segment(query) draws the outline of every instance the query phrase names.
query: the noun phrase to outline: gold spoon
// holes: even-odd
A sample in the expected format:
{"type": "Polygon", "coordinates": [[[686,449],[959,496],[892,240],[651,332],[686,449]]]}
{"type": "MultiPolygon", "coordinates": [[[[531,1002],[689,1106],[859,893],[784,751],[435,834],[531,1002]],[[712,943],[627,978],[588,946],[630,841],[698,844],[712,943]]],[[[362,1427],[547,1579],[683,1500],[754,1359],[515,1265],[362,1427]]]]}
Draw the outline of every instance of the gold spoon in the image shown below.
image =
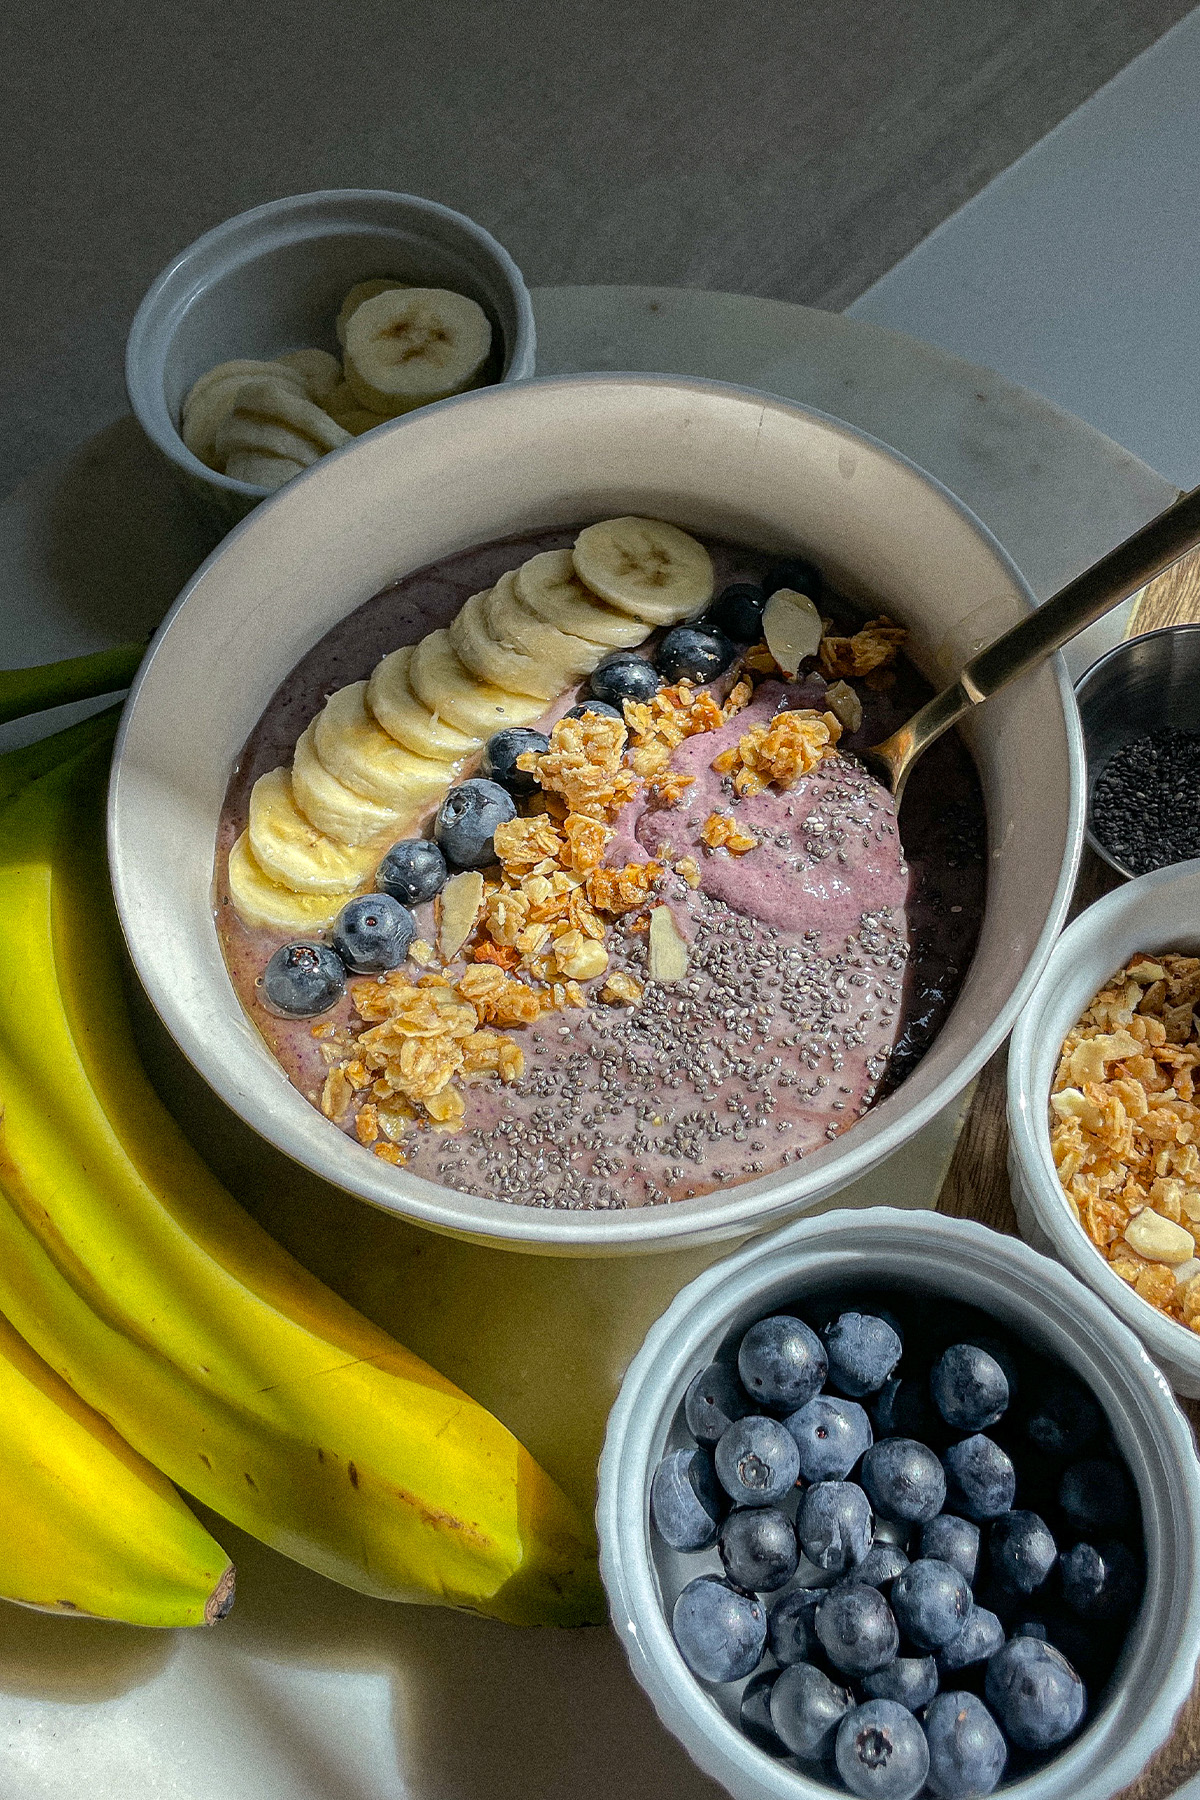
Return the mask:
{"type": "Polygon", "coordinates": [[[1083,630],[1200,544],[1200,491],[1200,487],[1185,495],[1069,583],[965,664],[956,682],[933,698],[886,740],[859,753],[868,766],[893,793],[898,807],[910,769],[925,749],[971,710],[1016,678],[1034,668],[1083,630]]]}

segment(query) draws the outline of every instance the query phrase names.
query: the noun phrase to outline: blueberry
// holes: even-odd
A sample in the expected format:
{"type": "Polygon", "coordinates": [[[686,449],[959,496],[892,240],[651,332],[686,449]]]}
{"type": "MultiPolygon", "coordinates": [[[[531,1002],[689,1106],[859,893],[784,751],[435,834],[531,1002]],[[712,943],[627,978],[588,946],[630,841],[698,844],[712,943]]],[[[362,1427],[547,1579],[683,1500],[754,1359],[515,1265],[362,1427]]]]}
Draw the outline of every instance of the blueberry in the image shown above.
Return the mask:
{"type": "Polygon", "coordinates": [[[893,1660],[899,1647],[899,1635],[896,1619],[887,1602],[876,1588],[850,1580],[836,1585],[817,1608],[814,1621],[817,1637],[830,1662],[842,1672],[857,1677],[881,1668],[893,1660]]]}
{"type": "Polygon", "coordinates": [[[799,1561],[795,1526],[785,1514],[773,1507],[752,1506],[736,1508],[723,1520],[718,1536],[718,1550],[727,1578],[738,1587],[749,1591],[772,1592],[783,1586],[795,1573],[799,1561]]]}
{"type": "Polygon", "coordinates": [[[767,1633],[763,1604],[752,1595],[743,1594],[722,1579],[708,1574],[691,1581],[679,1594],[672,1613],[672,1629],[676,1644],[692,1672],[702,1679],[714,1683],[732,1682],[752,1673],[761,1659],[767,1633]]]}
{"type": "Polygon", "coordinates": [[[1025,1635],[1012,1638],[988,1663],[985,1687],[985,1699],[1010,1741],[1023,1749],[1042,1752],[1064,1741],[1080,1723],[1086,1711],[1086,1693],[1081,1679],[1066,1658],[1050,1644],[1025,1635]]]}
{"type": "Polygon", "coordinates": [[[1072,1464],[1063,1472],[1058,1491],[1058,1502],[1069,1525],[1076,1531],[1090,1534],[1120,1528],[1129,1522],[1133,1509],[1132,1489],[1125,1471],[1112,1460],[1094,1458],[1072,1464]]]}
{"type": "Polygon", "coordinates": [[[433,831],[448,863],[458,868],[482,868],[495,860],[494,835],[498,826],[511,820],[517,815],[513,798],[505,788],[490,780],[473,778],[450,789],[438,810],[433,831]]]}
{"type": "Polygon", "coordinates": [[[1063,1598],[1073,1612],[1088,1621],[1102,1621],[1116,1618],[1129,1611],[1138,1597],[1141,1583],[1140,1569],[1136,1559],[1125,1546],[1117,1542],[1108,1542],[1097,1546],[1080,1542],[1060,1558],[1060,1566],[1063,1598]]]}
{"type": "Polygon", "coordinates": [[[784,1420],[785,1426],[796,1440],[800,1453],[800,1472],[805,1479],[813,1482],[845,1478],[874,1440],[869,1418],[862,1407],[851,1401],[819,1395],[784,1420]]]}
{"type": "Polygon", "coordinates": [[[915,1440],[893,1437],[877,1443],[863,1456],[859,1479],[881,1517],[922,1524],[940,1512],[946,1498],[946,1481],[941,1464],[932,1450],[915,1440]]]}
{"type": "Polygon", "coordinates": [[[989,1534],[990,1563],[993,1575],[1007,1589],[1029,1595],[1041,1586],[1054,1568],[1057,1557],[1057,1547],[1048,1526],[1035,1512],[1014,1509],[993,1521],[989,1534]]]}
{"type": "Polygon", "coordinates": [[[722,634],[684,625],[676,627],[667,633],[658,647],[655,660],[659,669],[668,682],[674,683],[682,679],[702,683],[712,681],[729,667],[737,653],[734,644],[722,634]]]}
{"type": "Polygon", "coordinates": [[[702,1370],[693,1378],[686,1391],[683,1404],[685,1421],[692,1435],[701,1443],[715,1444],[730,1424],[752,1412],[752,1405],[741,1386],[734,1369],[727,1364],[715,1363],[702,1370]]]}
{"type": "Polygon", "coordinates": [[[951,1504],[972,1519],[988,1520],[1008,1511],[1015,1496],[1016,1479],[1012,1462],[1000,1446],[983,1434],[975,1434],[950,1447],[943,1460],[947,1479],[947,1492],[951,1504]]]}
{"type": "Polygon", "coordinates": [[[340,957],[326,944],[302,941],[283,946],[273,953],[264,970],[262,989],[264,999],[272,1010],[286,1017],[311,1017],[331,1009],[343,995],[345,969],[340,957]]]}
{"type": "Polygon", "coordinates": [[[1001,1419],[1009,1403],[1009,1385],[1002,1366],[987,1351],[970,1344],[957,1344],[949,1347],[936,1361],[930,1375],[931,1395],[942,1417],[957,1430],[965,1432],[981,1431],[1001,1419]]]}
{"type": "Polygon", "coordinates": [[[799,1476],[799,1455],[794,1440],[778,1421],[761,1415],[750,1415],[732,1423],[722,1435],[714,1449],[717,1475],[726,1492],[741,1505],[762,1506],[776,1505],[791,1491],[799,1476]]]}
{"type": "Polygon", "coordinates": [[[981,1535],[979,1526],[972,1521],[943,1512],[927,1522],[923,1528],[921,1538],[921,1556],[945,1562],[958,1569],[969,1583],[974,1583],[978,1562],[981,1535]]]}
{"type": "Polygon", "coordinates": [[[929,1752],[923,1730],[909,1710],[897,1702],[885,1699],[872,1699],[848,1712],[839,1725],[835,1748],[836,1768],[847,1788],[863,1800],[911,1800],[924,1785],[929,1766],[929,1752]]]}
{"type": "Polygon", "coordinates": [[[764,595],[768,597],[781,588],[786,588],[806,595],[815,601],[820,598],[823,586],[822,577],[817,565],[805,558],[790,557],[779,561],[762,584],[764,595]]]}
{"type": "Polygon", "coordinates": [[[538,789],[535,773],[517,768],[517,758],[524,753],[544,754],[550,747],[549,738],[542,733],[523,727],[512,727],[494,734],[485,744],[480,764],[480,775],[490,781],[501,785],[514,795],[530,795],[538,789]]]}
{"type": "Polygon", "coordinates": [[[878,1316],[847,1311],[840,1315],[823,1333],[829,1364],[829,1383],[849,1396],[860,1397],[880,1390],[891,1374],[901,1355],[902,1341],[893,1326],[878,1316]]]}
{"type": "Polygon", "coordinates": [[[703,626],[719,632],[735,642],[745,644],[758,642],[762,636],[762,615],[767,597],[761,585],[745,582],[728,585],[709,608],[701,622],[703,626]]]}
{"type": "Polygon", "coordinates": [[[972,1608],[971,1587],[958,1569],[940,1560],[921,1558],[911,1564],[894,1582],[891,1591],[891,1603],[898,1624],[909,1640],[922,1650],[937,1650],[958,1636],[972,1608]]]}
{"type": "Polygon", "coordinates": [[[864,1693],[870,1698],[893,1700],[915,1712],[930,1701],[938,1690],[939,1678],[937,1666],[932,1656],[916,1657],[898,1656],[883,1668],[863,1677],[861,1684],[864,1693]]]}
{"type": "Polygon", "coordinates": [[[744,1387],[757,1403],[793,1412],[803,1406],[819,1392],[825,1380],[828,1366],[825,1351],[816,1335],[799,1319],[789,1315],[773,1315],[759,1321],[745,1333],[738,1350],[738,1368],[744,1387]]]}
{"type": "Polygon", "coordinates": [[[797,1513],[796,1530],[805,1553],[817,1567],[830,1572],[842,1572],[862,1561],[871,1546],[873,1521],[870,1504],[861,1487],[849,1482],[829,1481],[816,1484],[805,1492],[797,1513]]]}
{"type": "Polygon", "coordinates": [[[677,1550],[691,1552],[709,1548],[716,1540],[718,1525],[724,1509],[723,1497],[709,1452],[690,1447],[670,1452],[660,1462],[652,1480],[650,1506],[652,1520],[659,1534],[668,1545],[677,1550]]]}
{"type": "Polygon", "coordinates": [[[386,893],[382,892],[357,897],[346,904],[334,924],[332,938],[334,948],[347,968],[359,973],[380,973],[395,968],[404,960],[416,932],[416,922],[408,908],[386,893]]]}
{"type": "Polygon", "coordinates": [[[616,719],[625,724],[623,712],[616,707],[604,701],[589,699],[569,709],[565,717],[578,719],[590,715],[616,719]]]}
{"type": "Polygon", "coordinates": [[[1007,1747],[1000,1729],[982,1702],[969,1692],[948,1692],[938,1695],[930,1705],[924,1722],[929,1754],[928,1786],[942,1800],[971,1800],[991,1794],[1001,1779],[1007,1760],[1007,1747]]]}
{"type": "Polygon", "coordinates": [[[977,1605],[972,1607],[958,1635],[940,1648],[937,1654],[937,1666],[942,1674],[960,1670],[978,1663],[985,1662],[1001,1648],[1006,1640],[1004,1628],[996,1613],[977,1605]]]}
{"type": "Polygon", "coordinates": [[[622,651],[605,658],[591,675],[588,684],[588,696],[619,708],[626,699],[641,702],[651,699],[664,684],[652,663],[634,651],[622,651]]]}
{"type": "Polygon", "coordinates": [[[1081,1382],[1064,1375],[1051,1375],[1030,1407],[1025,1424],[1025,1432],[1035,1449],[1052,1457],[1076,1457],[1100,1431],[1101,1412],[1094,1398],[1081,1382]]]}
{"type": "Polygon", "coordinates": [[[777,1735],[793,1754],[810,1761],[822,1759],[832,1752],[838,1725],[854,1703],[848,1690],[838,1686],[817,1668],[806,1662],[798,1662],[786,1668],[776,1677],[770,1704],[771,1722],[777,1735]]]}
{"type": "Polygon", "coordinates": [[[768,1644],[774,1659],[782,1665],[809,1660],[819,1648],[814,1621],[816,1607],[826,1598],[826,1589],[794,1587],[779,1596],[771,1607],[768,1619],[768,1644]]]}
{"type": "Polygon", "coordinates": [[[909,1566],[909,1558],[905,1551],[897,1545],[876,1540],[861,1561],[855,1565],[851,1573],[853,1580],[885,1591],[899,1574],[909,1566]]]}
{"type": "Polygon", "coordinates": [[[788,1749],[780,1740],[773,1728],[770,1710],[771,1694],[779,1673],[774,1670],[752,1676],[743,1691],[739,1709],[739,1721],[742,1732],[756,1747],[776,1756],[786,1755],[788,1749]]]}
{"type": "Polygon", "coordinates": [[[961,1341],[988,1354],[1001,1368],[1008,1384],[1010,1402],[1017,1397],[1020,1387],[1018,1365],[1012,1347],[1007,1340],[994,1335],[965,1333],[961,1341]]]}
{"type": "Polygon", "coordinates": [[[390,849],[377,869],[376,882],[379,889],[408,907],[433,899],[444,885],[448,874],[446,860],[438,844],[428,837],[401,840],[390,849]]]}
{"type": "Polygon", "coordinates": [[[944,1423],[934,1408],[925,1383],[909,1378],[891,1376],[867,1402],[877,1437],[900,1436],[925,1442],[944,1435],[944,1423]]]}

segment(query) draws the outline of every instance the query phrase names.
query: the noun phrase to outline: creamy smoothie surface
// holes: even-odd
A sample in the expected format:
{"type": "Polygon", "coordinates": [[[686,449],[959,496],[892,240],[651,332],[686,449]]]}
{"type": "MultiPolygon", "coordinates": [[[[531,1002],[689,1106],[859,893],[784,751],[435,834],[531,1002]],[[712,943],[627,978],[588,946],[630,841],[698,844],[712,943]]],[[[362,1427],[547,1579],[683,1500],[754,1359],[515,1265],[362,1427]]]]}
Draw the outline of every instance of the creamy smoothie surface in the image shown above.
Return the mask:
{"type": "MultiPolygon", "coordinates": [[[[931,691],[902,655],[843,685],[856,695],[839,727],[817,666],[788,681],[758,645],[711,683],[674,683],[650,709],[625,708],[626,723],[564,720],[551,744],[619,766],[602,825],[584,833],[570,755],[541,765],[546,785],[495,838],[503,860],[483,873],[485,898],[474,930],[450,958],[437,954],[441,900],[414,907],[418,937],[408,961],[391,975],[349,977],[346,995],[318,1019],[283,1019],[263,1001],[262,970],[289,933],[245,924],[229,901],[228,854],[244,830],[255,780],[285,760],[330,693],[367,678],[383,656],[451,621],[465,601],[539,553],[571,545],[576,533],[559,531],[473,548],[393,585],[339,623],[284,681],[241,754],[227,793],[216,860],[216,917],[230,975],[246,1009],[291,1080],[347,1133],[346,1156],[381,1154],[431,1182],[499,1200],[545,1207],[608,1209],[681,1201],[794,1164],[840,1135],[912,1069],[946,1016],[970,962],[982,915],[985,879],[983,802],[974,768],[957,737],[943,739],[914,771],[899,828],[892,798],[853,754],[907,718],[931,691]],[[388,1032],[410,1031],[407,1068],[434,1060],[432,1025],[420,1049],[412,1019],[432,995],[452,1058],[462,1114],[438,1120],[394,1085],[401,1063],[385,1059],[388,1032]],[[579,924],[578,965],[537,933],[543,917],[557,933],[579,924]],[[602,974],[588,976],[588,934],[605,956],[602,974]]],[[[732,582],[761,582],[770,559],[709,541],[718,594],[732,582]]],[[[863,618],[827,590],[819,603],[833,633],[852,639],[863,618]]],[[[531,722],[545,733],[579,700],[571,688],[531,722]]]]}

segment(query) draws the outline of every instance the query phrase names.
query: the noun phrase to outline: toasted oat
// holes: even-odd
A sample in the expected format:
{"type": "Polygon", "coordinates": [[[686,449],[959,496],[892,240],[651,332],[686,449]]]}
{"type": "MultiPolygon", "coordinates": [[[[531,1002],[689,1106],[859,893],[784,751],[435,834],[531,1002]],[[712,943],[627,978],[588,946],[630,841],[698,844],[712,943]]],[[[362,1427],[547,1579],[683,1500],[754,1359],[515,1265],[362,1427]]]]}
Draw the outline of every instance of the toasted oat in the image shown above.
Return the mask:
{"type": "Polygon", "coordinates": [[[438,959],[434,948],[425,940],[417,938],[409,946],[408,955],[409,959],[422,968],[429,968],[435,965],[438,959]]]}
{"type": "Polygon", "coordinates": [[[744,666],[756,673],[768,675],[782,673],[773,655],[764,641],[747,649],[743,657],[744,666]]]}
{"type": "Polygon", "coordinates": [[[646,904],[662,871],[662,864],[649,860],[642,864],[631,863],[619,868],[599,868],[588,875],[586,887],[588,901],[598,910],[616,915],[638,910],[646,904]]]}
{"type": "Polygon", "coordinates": [[[827,679],[867,675],[874,671],[887,668],[895,662],[901,646],[907,638],[907,632],[884,615],[868,623],[850,637],[827,635],[821,641],[819,655],[821,671],[827,679]]]}
{"type": "Polygon", "coordinates": [[[519,817],[498,826],[494,836],[496,854],[507,876],[519,880],[524,875],[536,872],[548,873],[558,866],[564,846],[564,839],[555,822],[546,815],[535,815],[530,817],[519,817]]]}
{"type": "Polygon", "coordinates": [[[600,998],[610,1005],[637,1006],[641,1004],[644,991],[641,984],[631,975],[621,972],[616,972],[610,975],[600,990],[600,998]]]}
{"type": "Polygon", "coordinates": [[[732,856],[743,855],[758,846],[759,839],[739,825],[731,815],[714,812],[708,816],[701,828],[700,835],[704,843],[711,849],[726,848],[732,856]]]}
{"type": "Polygon", "coordinates": [[[601,819],[618,811],[636,792],[637,778],[633,771],[621,767],[627,731],[619,721],[598,714],[585,714],[582,719],[564,718],[552,727],[549,750],[543,753],[527,752],[518,758],[518,767],[534,774],[543,791],[562,797],[569,810],[601,819]]]}
{"type": "Polygon", "coordinates": [[[394,1165],[403,1165],[407,1160],[405,1153],[396,1145],[389,1142],[377,1142],[372,1146],[373,1152],[377,1157],[394,1165]]]}
{"type": "Polygon", "coordinates": [[[695,889],[699,887],[702,879],[699,865],[694,857],[686,856],[675,863],[675,870],[684,880],[690,888],[695,889]]]}
{"type": "Polygon", "coordinates": [[[321,1110],[327,1118],[336,1122],[345,1117],[354,1099],[354,1089],[341,1067],[331,1069],[324,1082],[321,1098],[321,1110]]]}
{"type": "Polygon", "coordinates": [[[735,790],[744,796],[762,792],[771,782],[783,789],[817,766],[824,757],[834,754],[843,726],[831,711],[820,714],[810,708],[777,713],[769,723],[755,725],[731,748],[718,755],[711,766],[719,773],[732,773],[735,790]]]}
{"type": "Polygon", "coordinates": [[[608,954],[601,943],[590,937],[585,937],[578,929],[568,929],[555,939],[553,952],[557,971],[563,976],[576,981],[591,979],[603,974],[608,965],[608,954]]]}
{"type": "Polygon", "coordinates": [[[649,793],[665,808],[674,808],[679,804],[688,787],[694,784],[696,778],[668,769],[648,780],[649,793]]]}
{"type": "Polygon", "coordinates": [[[572,812],[567,815],[562,831],[566,841],[563,857],[569,868],[581,874],[586,874],[598,867],[614,833],[599,821],[582,813],[572,812]]]}

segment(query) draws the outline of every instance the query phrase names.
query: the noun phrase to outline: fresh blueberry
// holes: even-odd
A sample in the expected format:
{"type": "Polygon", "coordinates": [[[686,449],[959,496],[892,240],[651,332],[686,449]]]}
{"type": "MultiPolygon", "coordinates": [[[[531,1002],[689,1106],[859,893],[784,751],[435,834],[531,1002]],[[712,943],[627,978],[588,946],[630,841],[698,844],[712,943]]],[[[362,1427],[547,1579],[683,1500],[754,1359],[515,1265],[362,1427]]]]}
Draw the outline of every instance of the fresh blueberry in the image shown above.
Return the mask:
{"type": "Polygon", "coordinates": [[[929,1753],[924,1731],[908,1708],[890,1699],[872,1699],[848,1712],[839,1725],[835,1748],[836,1768],[847,1788],[863,1800],[911,1800],[924,1785],[929,1767],[929,1753]]]}
{"type": "Polygon", "coordinates": [[[704,626],[720,632],[736,643],[746,644],[758,642],[762,636],[762,615],[767,597],[761,585],[746,582],[728,585],[709,608],[701,622],[704,626]]]}
{"type": "Polygon", "coordinates": [[[863,1408],[854,1402],[823,1395],[819,1395],[783,1421],[798,1444],[802,1477],[811,1482],[844,1478],[874,1441],[870,1421],[863,1408]]]}
{"type": "Polygon", "coordinates": [[[737,653],[735,645],[721,633],[700,630],[692,626],[682,625],[670,630],[659,645],[655,660],[660,671],[671,684],[680,680],[703,683],[712,681],[729,667],[737,653]]]}
{"type": "Polygon", "coordinates": [[[804,594],[815,601],[820,598],[822,590],[822,578],[819,568],[810,560],[798,557],[791,557],[779,561],[762,584],[766,598],[783,587],[804,594]]]}
{"type": "Polygon", "coordinates": [[[922,1557],[940,1560],[958,1569],[969,1583],[974,1583],[978,1563],[981,1535],[979,1526],[971,1521],[952,1514],[942,1513],[925,1523],[922,1530],[920,1552],[922,1557]]]}
{"type": "Polygon", "coordinates": [[[1025,1635],[1012,1638],[988,1663],[985,1685],[986,1701],[1010,1741],[1025,1750],[1045,1751],[1064,1741],[1080,1723],[1086,1711],[1086,1694],[1083,1683],[1069,1661],[1050,1644],[1025,1635]]]}
{"type": "Polygon", "coordinates": [[[1129,1522],[1133,1509],[1133,1497],[1129,1479],[1120,1465],[1107,1459],[1093,1458],[1072,1464],[1063,1472],[1058,1491],[1058,1502],[1070,1527],[1077,1532],[1092,1534],[1119,1529],[1129,1522]]]}
{"type": "Polygon", "coordinates": [[[772,1315],[757,1322],[743,1336],[738,1352],[738,1369],[744,1387],[756,1402],[791,1413],[802,1407],[819,1392],[826,1378],[828,1366],[825,1350],[816,1335],[800,1320],[790,1315],[772,1315]]]}
{"type": "Polygon", "coordinates": [[[718,1551],[727,1577],[735,1585],[748,1591],[773,1592],[790,1580],[799,1564],[796,1530],[789,1517],[775,1507],[753,1506],[736,1508],[724,1519],[718,1535],[718,1551]]]}
{"type": "Polygon", "coordinates": [[[710,1453],[698,1448],[690,1447],[668,1453],[659,1464],[652,1481],[650,1506],[652,1521],[663,1540],[675,1550],[693,1552],[708,1548],[716,1541],[718,1525],[724,1509],[723,1495],[716,1478],[710,1453]]]}
{"type": "Polygon", "coordinates": [[[535,773],[517,768],[517,758],[524,753],[544,754],[550,747],[549,738],[542,733],[523,727],[505,728],[493,735],[484,746],[479,773],[485,778],[504,787],[513,795],[530,795],[538,789],[535,773]]]}
{"type": "Polygon", "coordinates": [[[430,838],[414,838],[400,841],[390,849],[377,869],[376,880],[378,888],[403,904],[410,907],[433,899],[445,884],[448,874],[446,860],[438,844],[430,838]]]}
{"type": "Polygon", "coordinates": [[[1035,1449],[1049,1456],[1062,1458],[1077,1456],[1095,1438],[1101,1427],[1101,1413],[1095,1399],[1082,1383],[1067,1375],[1050,1375],[1042,1386],[1027,1415],[1025,1426],[1026,1434],[1035,1449]]]}
{"type": "Polygon", "coordinates": [[[1007,1589],[1029,1595],[1041,1586],[1054,1568],[1057,1557],[1057,1547],[1048,1526],[1035,1512],[1014,1509],[994,1520],[989,1531],[990,1564],[993,1575],[1007,1589]]]}
{"type": "Polygon", "coordinates": [[[342,910],[334,924],[332,936],[333,946],[347,968],[358,973],[380,973],[395,968],[404,960],[416,931],[416,922],[410,910],[387,893],[381,892],[352,898],[342,910]]]}
{"type": "Polygon", "coordinates": [[[750,1415],[732,1423],[722,1435],[715,1448],[716,1472],[723,1488],[739,1504],[753,1506],[776,1506],[795,1486],[799,1473],[799,1454],[794,1440],[779,1421],[760,1415],[750,1415]]]}
{"type": "Polygon", "coordinates": [[[565,716],[578,719],[589,715],[612,718],[625,724],[623,712],[616,707],[604,701],[589,699],[569,709],[565,716]]]}
{"type": "Polygon", "coordinates": [[[828,1572],[843,1572],[863,1560],[871,1546],[873,1522],[870,1504],[861,1487],[848,1482],[828,1481],[811,1486],[804,1494],[797,1513],[796,1530],[805,1553],[816,1566],[828,1572]]]}
{"type": "Polygon", "coordinates": [[[903,1437],[925,1442],[945,1436],[945,1426],[933,1405],[926,1384],[910,1378],[891,1376],[867,1402],[877,1438],[903,1437]]]}
{"type": "Polygon", "coordinates": [[[1001,1779],[1007,1760],[1007,1748],[1002,1732],[982,1702],[970,1692],[941,1693],[930,1704],[924,1723],[929,1753],[928,1786],[942,1800],[971,1800],[991,1794],[1001,1779]]]}
{"type": "Polygon", "coordinates": [[[1009,1403],[1009,1384],[1000,1363],[986,1351],[972,1344],[954,1344],[936,1360],[930,1375],[931,1395],[941,1415],[954,1429],[965,1432],[979,1432],[1001,1419],[1009,1403]]]}
{"type": "Polygon", "coordinates": [[[972,1519],[983,1520],[994,1518],[1009,1510],[1015,1496],[1016,1480],[1013,1464],[1002,1448],[986,1435],[975,1434],[951,1446],[943,1459],[947,1480],[947,1492],[951,1505],[972,1519]]]}
{"type": "Polygon", "coordinates": [[[270,1008],[285,1017],[301,1018],[314,1016],[330,1009],[343,996],[345,968],[340,958],[328,945],[312,942],[296,942],[277,949],[270,958],[264,971],[262,986],[263,997],[270,1008]]]}
{"type": "Polygon", "coordinates": [[[875,1541],[866,1555],[851,1571],[852,1580],[886,1591],[894,1580],[909,1564],[909,1559],[905,1551],[897,1545],[891,1543],[875,1541]]]}
{"type": "Polygon", "coordinates": [[[709,1575],[692,1580],[679,1594],[672,1613],[672,1629],[676,1644],[692,1672],[702,1679],[714,1683],[731,1682],[751,1673],[761,1660],[766,1636],[765,1610],[755,1596],[744,1594],[717,1576],[709,1575]]]}
{"type": "Polygon", "coordinates": [[[1063,1598],[1073,1612],[1088,1621],[1101,1621],[1115,1618],[1129,1611],[1138,1597],[1141,1583],[1140,1569],[1137,1560],[1123,1544],[1110,1541],[1097,1546],[1080,1542],[1060,1558],[1060,1567],[1063,1598]]]}
{"type": "Polygon", "coordinates": [[[879,1391],[891,1375],[902,1352],[902,1340],[892,1325],[876,1315],[847,1312],[840,1315],[823,1333],[829,1364],[829,1383],[845,1394],[856,1398],[879,1391]]]}
{"type": "Polygon", "coordinates": [[[915,1713],[929,1702],[938,1691],[939,1679],[937,1666],[932,1656],[918,1657],[898,1656],[883,1668],[862,1678],[861,1687],[869,1698],[893,1700],[915,1713]]]}
{"type": "Polygon", "coordinates": [[[752,1677],[743,1691],[739,1709],[739,1722],[743,1733],[756,1747],[776,1756],[786,1755],[788,1749],[780,1740],[773,1727],[770,1709],[771,1694],[779,1673],[773,1670],[752,1677]]]}
{"type": "Polygon", "coordinates": [[[972,1607],[959,1633],[937,1652],[937,1665],[942,1674],[960,1670],[972,1665],[986,1661],[1002,1647],[1005,1641],[1004,1627],[995,1613],[981,1606],[972,1607]]]}
{"type": "Polygon", "coordinates": [[[768,1642],[770,1650],[776,1661],[783,1665],[809,1660],[819,1652],[819,1642],[815,1636],[815,1608],[824,1601],[828,1589],[797,1587],[791,1588],[776,1598],[770,1610],[768,1620],[768,1642]]]}
{"type": "Polygon", "coordinates": [[[683,1404],[686,1423],[693,1436],[701,1443],[715,1444],[730,1424],[750,1413],[752,1406],[738,1380],[735,1370],[725,1363],[715,1363],[702,1370],[693,1378],[686,1391],[683,1404]]]}
{"type": "Polygon", "coordinates": [[[994,1335],[969,1332],[964,1334],[961,1341],[988,1354],[1001,1368],[1008,1384],[1010,1402],[1016,1398],[1020,1389],[1018,1364],[1011,1344],[1005,1339],[994,1335]]]}
{"type": "Polygon", "coordinates": [[[588,697],[605,702],[619,708],[626,699],[643,703],[649,700],[662,688],[662,680],[654,665],[635,651],[623,651],[605,658],[591,675],[588,684],[588,697]]]}
{"type": "Polygon", "coordinates": [[[770,1704],[771,1723],[778,1737],[792,1753],[805,1760],[818,1761],[832,1752],[838,1725],[853,1704],[852,1695],[811,1664],[801,1661],[786,1668],[776,1677],[770,1704]]]}
{"type": "Polygon", "coordinates": [[[909,1640],[921,1650],[937,1650],[958,1636],[972,1608],[971,1588],[959,1570],[941,1560],[921,1558],[911,1564],[894,1582],[891,1591],[891,1603],[898,1624],[909,1640]]]}
{"type": "Polygon", "coordinates": [[[816,1635],[830,1662],[842,1672],[856,1677],[871,1673],[891,1662],[900,1648],[896,1617],[878,1589],[849,1580],[835,1585],[817,1608],[814,1620],[816,1635]]]}
{"type": "Polygon", "coordinates": [[[922,1524],[941,1511],[946,1495],[946,1479],[941,1464],[932,1450],[915,1440],[893,1437],[877,1443],[863,1455],[859,1478],[877,1512],[884,1518],[922,1524]]]}
{"type": "Polygon", "coordinates": [[[448,863],[458,868],[482,868],[495,861],[494,835],[498,826],[515,818],[516,810],[512,795],[503,787],[491,780],[473,778],[450,789],[439,807],[433,831],[448,863]]]}

